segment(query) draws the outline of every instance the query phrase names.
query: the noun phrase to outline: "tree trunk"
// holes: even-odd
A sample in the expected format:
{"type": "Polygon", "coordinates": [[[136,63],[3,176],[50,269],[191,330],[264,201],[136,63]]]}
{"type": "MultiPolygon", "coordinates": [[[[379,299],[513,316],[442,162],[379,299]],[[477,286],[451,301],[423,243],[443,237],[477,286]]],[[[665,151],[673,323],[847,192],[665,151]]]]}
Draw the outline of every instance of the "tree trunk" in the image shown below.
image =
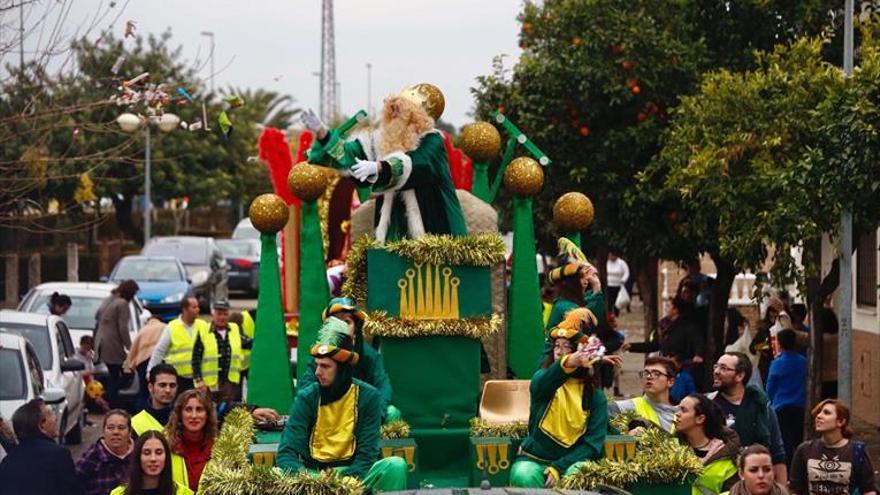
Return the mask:
{"type": "Polygon", "coordinates": [[[644,325],[646,336],[652,329],[656,329],[659,319],[658,271],[658,266],[659,260],[654,257],[641,257],[634,260],[634,272],[640,296],[644,306],[644,325]]]}
{"type": "Polygon", "coordinates": [[[117,197],[112,197],[115,209],[115,213],[117,225],[121,232],[127,237],[135,241],[142,240],[144,235],[143,231],[135,226],[132,219],[133,199],[132,195],[123,195],[121,198],[117,197]]]}
{"type": "Polygon", "coordinates": [[[706,337],[706,353],[704,370],[706,374],[707,383],[711,383],[712,366],[724,350],[724,337],[726,313],[728,307],[729,295],[737,273],[736,268],[730,263],[715,252],[709,252],[717,268],[715,281],[712,290],[709,308],[709,326],[706,337]]]}
{"type": "MultiPolygon", "coordinates": [[[[819,268],[811,273],[807,274],[806,282],[807,290],[807,302],[811,317],[810,334],[810,343],[808,355],[808,371],[806,379],[807,411],[821,399],[822,377],[823,334],[821,313],[824,299],[823,287],[827,289],[833,285],[828,279],[820,280],[819,268]]],[[[804,258],[804,266],[821,266],[821,240],[806,244],[803,254],[804,258]]],[[[812,431],[812,418],[805,413],[804,424],[804,438],[810,438],[812,431]]],[[[836,279],[839,269],[832,269],[829,277],[833,273],[836,279]]]]}

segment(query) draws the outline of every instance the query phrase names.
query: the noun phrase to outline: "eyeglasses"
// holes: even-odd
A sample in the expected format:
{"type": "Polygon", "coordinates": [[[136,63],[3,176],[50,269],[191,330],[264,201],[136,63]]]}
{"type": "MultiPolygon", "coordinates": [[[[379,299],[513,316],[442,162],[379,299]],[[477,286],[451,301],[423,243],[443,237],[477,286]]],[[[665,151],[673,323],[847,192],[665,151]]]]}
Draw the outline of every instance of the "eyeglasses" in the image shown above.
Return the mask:
{"type": "Polygon", "coordinates": [[[736,371],[735,368],[731,368],[727,366],[720,364],[716,364],[714,365],[713,366],[713,370],[717,371],[726,372],[731,372],[736,371]]]}
{"type": "Polygon", "coordinates": [[[637,372],[640,378],[657,379],[662,376],[669,377],[671,376],[658,370],[648,369],[637,372]]]}

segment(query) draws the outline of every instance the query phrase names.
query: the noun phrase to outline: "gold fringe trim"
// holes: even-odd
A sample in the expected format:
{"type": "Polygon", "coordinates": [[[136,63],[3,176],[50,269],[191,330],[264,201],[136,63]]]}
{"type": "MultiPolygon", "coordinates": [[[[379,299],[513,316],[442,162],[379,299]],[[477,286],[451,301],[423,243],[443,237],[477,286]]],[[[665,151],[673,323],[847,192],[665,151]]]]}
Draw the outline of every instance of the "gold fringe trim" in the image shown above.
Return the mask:
{"type": "MultiPolygon", "coordinates": [[[[505,260],[506,248],[502,238],[496,233],[482,233],[467,236],[435,235],[425,235],[415,239],[403,239],[386,243],[383,248],[389,252],[394,253],[418,263],[440,265],[479,266],[490,267],[505,260]]],[[[347,277],[342,288],[343,294],[363,303],[366,299],[367,286],[366,273],[366,250],[383,247],[376,239],[368,236],[361,236],[352,246],[347,258],[347,277]]]]}
{"type": "Polygon", "coordinates": [[[478,339],[496,334],[500,330],[503,320],[499,314],[495,313],[487,317],[475,317],[455,319],[435,320],[415,320],[391,317],[384,311],[371,311],[365,321],[363,331],[370,336],[376,336],[402,338],[429,336],[460,336],[478,339]]]}
{"type": "Polygon", "coordinates": [[[470,437],[509,437],[513,439],[525,438],[528,434],[528,426],[527,422],[521,421],[517,421],[506,423],[491,423],[479,417],[475,417],[470,420],[470,437]]]}
{"type": "Polygon", "coordinates": [[[380,430],[381,440],[405,439],[410,437],[410,425],[406,422],[402,420],[394,420],[381,426],[380,430]]]}
{"type": "Polygon", "coordinates": [[[248,410],[244,408],[236,408],[228,414],[220,433],[213,446],[211,458],[204,470],[199,487],[199,493],[206,495],[235,495],[250,494],[273,495],[361,495],[365,488],[356,478],[342,476],[334,469],[322,471],[315,475],[305,472],[292,474],[267,466],[255,466],[248,461],[248,453],[254,437],[255,429],[254,422],[248,410]]]}

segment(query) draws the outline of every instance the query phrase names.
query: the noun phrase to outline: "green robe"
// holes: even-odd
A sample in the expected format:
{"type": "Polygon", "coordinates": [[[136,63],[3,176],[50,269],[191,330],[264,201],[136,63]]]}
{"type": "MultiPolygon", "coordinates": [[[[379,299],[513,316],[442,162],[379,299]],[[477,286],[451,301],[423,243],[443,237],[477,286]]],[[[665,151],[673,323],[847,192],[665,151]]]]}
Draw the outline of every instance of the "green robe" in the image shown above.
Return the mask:
{"type": "Polygon", "coordinates": [[[357,405],[355,432],[356,445],[353,457],[349,460],[336,462],[320,462],[311,457],[310,443],[320,401],[319,385],[315,383],[300,390],[291,407],[290,414],[280,441],[276,461],[278,467],[295,472],[305,469],[316,470],[340,468],[341,474],[363,479],[375,462],[379,459],[380,421],[380,395],[373,386],[353,378],[351,386],[359,387],[357,405]]]}
{"type": "MultiPolygon", "coordinates": [[[[390,380],[384,366],[382,359],[381,354],[372,347],[369,343],[365,343],[358,363],[354,368],[354,377],[363,381],[377,389],[380,395],[382,411],[385,411],[392,399],[392,389],[390,380]]],[[[314,359],[310,357],[306,373],[299,381],[299,386],[304,388],[316,382],[315,372],[316,366],[314,359]]]]}
{"type": "Polygon", "coordinates": [[[557,360],[547,368],[539,369],[531,379],[530,388],[531,399],[528,431],[529,435],[522,442],[521,449],[532,457],[545,461],[562,475],[575,462],[602,457],[608,422],[607,399],[600,389],[593,389],[589,402],[589,416],[586,430],[576,442],[567,449],[545,434],[540,428],[540,424],[556,392],[570,377],[557,360]]]}
{"type": "Polygon", "coordinates": [[[380,174],[378,179],[372,186],[373,192],[378,193],[375,211],[375,223],[377,227],[377,237],[381,241],[391,241],[406,237],[416,237],[420,232],[412,233],[410,228],[415,221],[423,228],[424,233],[437,234],[467,235],[466,224],[450,173],[448,160],[442,136],[439,132],[434,131],[424,134],[416,149],[406,153],[398,152],[382,157],[371,156],[374,152],[367,152],[363,143],[357,140],[344,141],[332,133],[325,143],[315,142],[307,155],[311,163],[329,166],[339,169],[348,169],[359,159],[379,160],[387,164],[390,173],[380,174]],[[409,213],[421,218],[408,218],[405,197],[413,193],[418,212],[411,209],[409,213]],[[386,201],[392,201],[387,221],[382,219],[383,206],[386,201]],[[378,234],[384,230],[384,236],[378,234]]]}

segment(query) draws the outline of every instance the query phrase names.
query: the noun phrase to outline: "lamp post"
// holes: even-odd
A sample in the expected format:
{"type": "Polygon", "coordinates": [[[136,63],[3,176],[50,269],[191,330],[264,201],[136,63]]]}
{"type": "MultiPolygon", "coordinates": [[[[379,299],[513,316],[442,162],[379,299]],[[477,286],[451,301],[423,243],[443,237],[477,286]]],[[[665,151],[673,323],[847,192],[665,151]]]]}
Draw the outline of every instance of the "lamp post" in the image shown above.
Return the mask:
{"type": "Polygon", "coordinates": [[[145,133],[145,160],[144,183],[144,245],[151,237],[151,211],[152,207],[151,192],[151,125],[156,125],[162,133],[168,133],[174,130],[180,124],[180,118],[174,114],[166,113],[160,116],[154,116],[147,118],[130,113],[123,113],[116,119],[117,123],[124,132],[133,133],[144,127],[145,133]]]}
{"type": "Polygon", "coordinates": [[[214,32],[210,31],[203,31],[199,34],[210,38],[210,75],[211,93],[214,93],[214,71],[214,65],[215,43],[214,32]]]}

